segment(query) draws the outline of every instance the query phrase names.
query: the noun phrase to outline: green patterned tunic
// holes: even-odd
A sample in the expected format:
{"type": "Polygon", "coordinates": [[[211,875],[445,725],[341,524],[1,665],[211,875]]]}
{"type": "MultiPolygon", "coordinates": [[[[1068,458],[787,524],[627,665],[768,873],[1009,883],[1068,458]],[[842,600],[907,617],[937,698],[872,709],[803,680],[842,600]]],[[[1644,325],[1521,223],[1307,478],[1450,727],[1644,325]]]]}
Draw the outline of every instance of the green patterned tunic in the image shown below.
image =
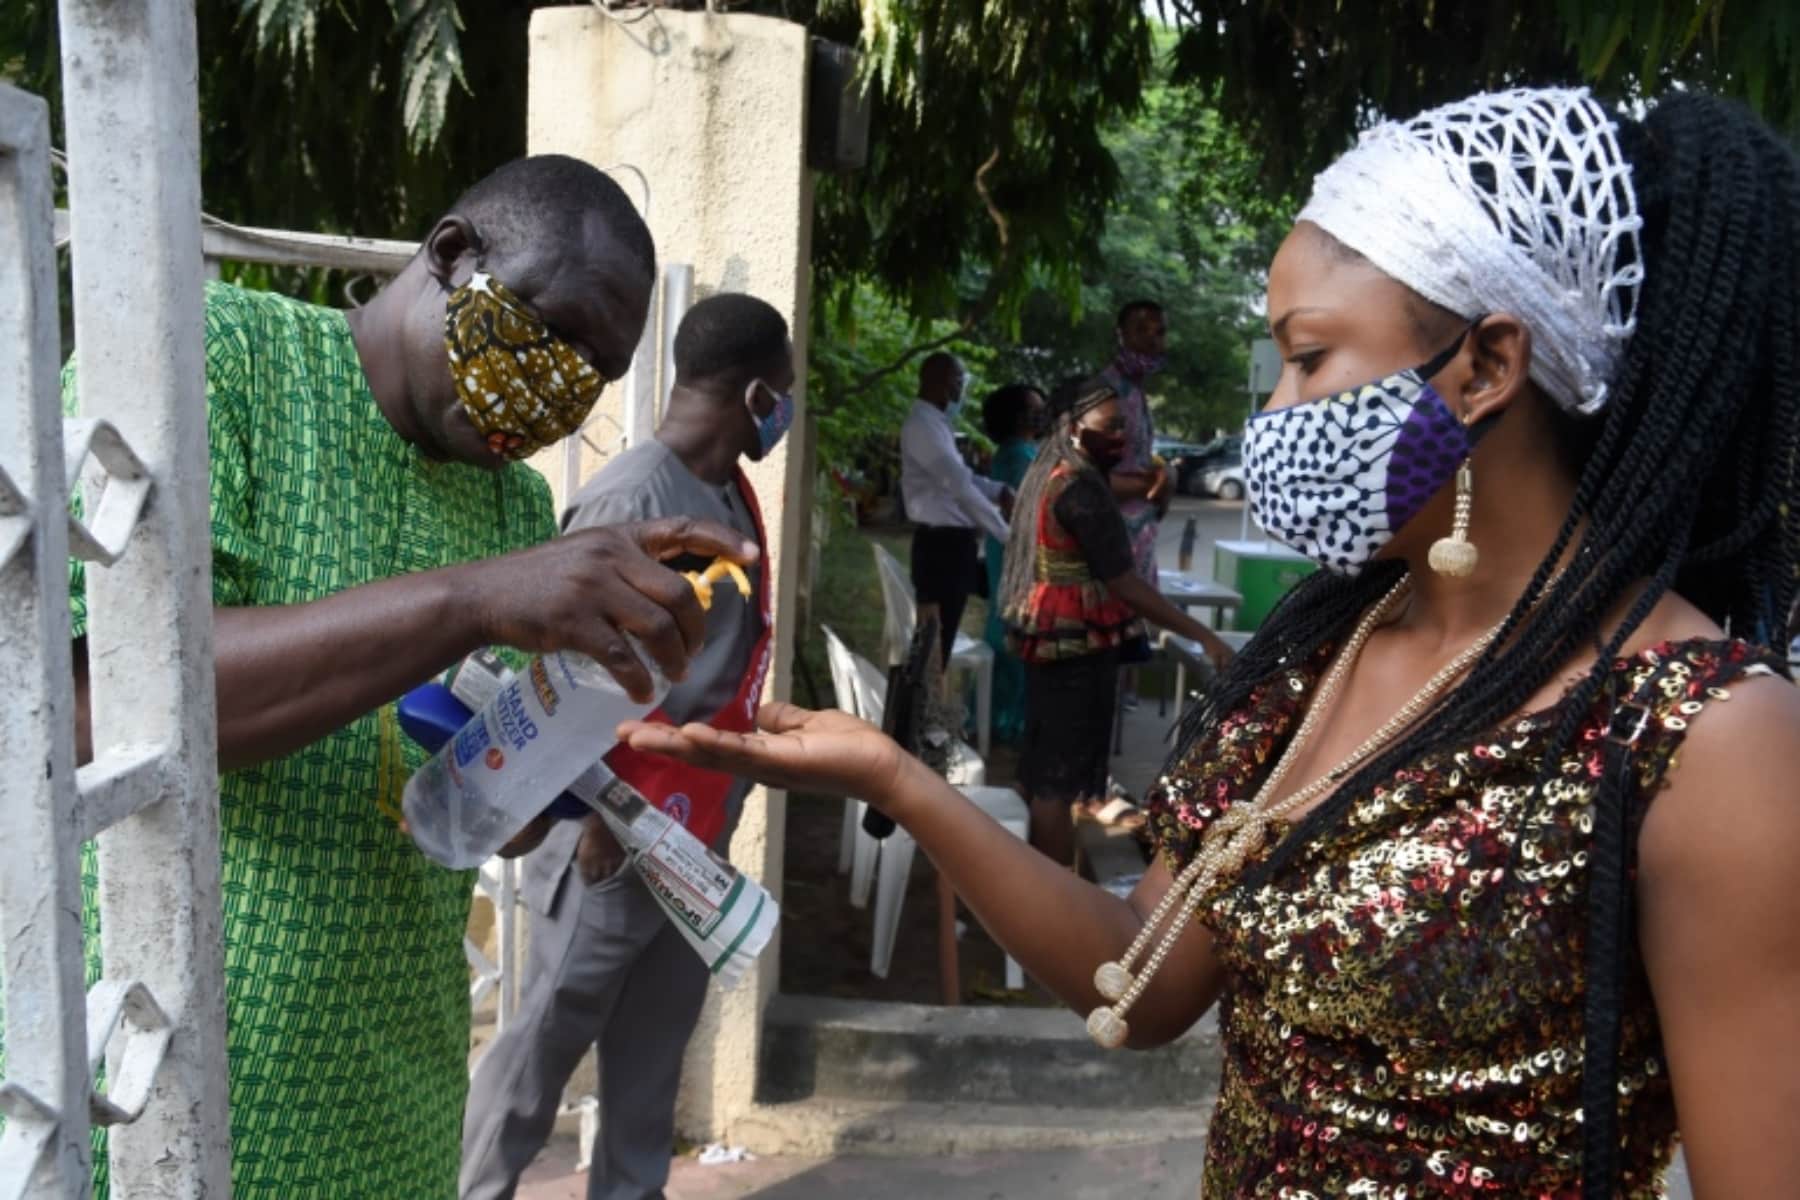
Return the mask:
{"type": "MultiPolygon", "coordinates": [[[[462,948],[473,873],[446,871],[425,859],[395,824],[404,781],[425,756],[400,735],[391,704],[284,758],[221,777],[221,835],[234,1197],[453,1197],[456,1187],[469,1046],[468,971],[462,948]]],[[[373,401],[343,314],[270,295],[213,284],[207,291],[206,348],[215,603],[225,606],[296,604],[380,579],[507,552],[552,537],[555,523],[545,480],[520,463],[498,472],[426,460],[388,425],[373,401]]],[[[81,568],[71,567],[76,633],[86,628],[81,568]]]]}

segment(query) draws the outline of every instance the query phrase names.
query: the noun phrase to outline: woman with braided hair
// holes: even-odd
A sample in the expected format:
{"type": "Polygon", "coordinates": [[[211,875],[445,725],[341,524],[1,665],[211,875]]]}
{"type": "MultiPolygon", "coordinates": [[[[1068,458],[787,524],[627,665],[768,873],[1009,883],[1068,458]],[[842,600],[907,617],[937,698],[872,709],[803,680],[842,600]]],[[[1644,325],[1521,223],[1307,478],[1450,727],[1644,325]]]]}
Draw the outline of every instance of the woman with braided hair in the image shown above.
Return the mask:
{"type": "Polygon", "coordinates": [[[1026,717],[1018,778],[1030,808],[1030,842],[1058,864],[1074,859],[1073,808],[1079,804],[1092,810],[1105,803],[1111,734],[1122,654],[1146,643],[1146,620],[1202,644],[1221,666],[1232,652],[1217,635],[1174,606],[1138,574],[1125,519],[1107,476],[1126,454],[1126,418],[1112,384],[1100,377],[1059,387],[1051,403],[1052,427],[1020,484],[1003,570],[993,600],[1005,624],[1007,648],[1025,664],[1026,717]]]}
{"type": "Polygon", "coordinates": [[[1287,366],[1246,436],[1246,480],[1261,524],[1328,567],[1296,587],[1185,724],[1152,801],[1162,854],[1128,902],[1048,868],[865,726],[777,706],[744,738],[635,729],[632,743],[772,780],[868,797],[908,827],[1005,949],[1079,1011],[1103,1044],[1167,1042],[1218,1001],[1225,1063],[1203,1182],[1207,1197],[1657,1197],[1679,1132],[1698,1197],[1786,1197],[1800,1184],[1800,932],[1789,867],[1800,838],[1800,693],[1782,676],[1800,561],[1799,174],[1793,151],[1739,106],[1682,92],[1632,121],[1576,90],[1536,89],[1479,96],[1372,130],[1325,172],[1271,267],[1267,312],[1287,366]]]}

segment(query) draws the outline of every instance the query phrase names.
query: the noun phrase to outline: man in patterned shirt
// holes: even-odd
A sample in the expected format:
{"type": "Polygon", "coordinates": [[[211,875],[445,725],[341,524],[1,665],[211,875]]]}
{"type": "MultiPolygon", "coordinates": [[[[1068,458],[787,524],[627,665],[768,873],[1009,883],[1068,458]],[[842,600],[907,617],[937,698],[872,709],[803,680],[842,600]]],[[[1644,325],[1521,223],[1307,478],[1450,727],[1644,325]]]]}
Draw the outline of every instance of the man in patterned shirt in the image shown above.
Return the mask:
{"type": "MultiPolygon", "coordinates": [[[[1115,359],[1099,374],[1113,388],[1126,422],[1126,454],[1110,475],[1110,482],[1124,520],[1137,573],[1154,589],[1158,584],[1156,549],[1159,526],[1173,499],[1173,480],[1167,468],[1154,462],[1154,427],[1146,393],[1146,381],[1166,364],[1167,324],[1163,308],[1155,300],[1139,299],[1124,304],[1117,315],[1115,359]]],[[[1128,709],[1137,707],[1136,669],[1127,670],[1121,701],[1128,709]]]]}
{"type": "Polygon", "coordinates": [[[1154,587],[1158,583],[1155,550],[1157,527],[1173,496],[1169,471],[1153,462],[1154,429],[1145,389],[1148,378],[1162,369],[1166,361],[1167,325],[1162,307],[1155,301],[1139,299],[1124,305],[1118,315],[1116,331],[1117,348],[1115,358],[1100,374],[1114,388],[1127,422],[1126,457],[1111,474],[1112,489],[1125,517],[1132,552],[1139,574],[1154,587]]]}
{"type": "MultiPolygon", "coordinates": [[[[655,560],[683,552],[753,559],[756,548],[730,529],[677,520],[590,530],[557,539],[547,484],[519,459],[576,428],[605,382],[625,373],[645,320],[655,267],[651,236],[619,188],[594,168],[566,157],[519,159],[472,187],[430,231],[413,260],[364,307],[345,313],[227,286],[208,287],[205,327],[230,1094],[234,1197],[451,1197],[456,1189],[468,1045],[467,971],[462,949],[472,879],[437,867],[416,850],[398,823],[400,792],[424,755],[400,735],[391,701],[483,645],[585,652],[609,667],[630,692],[648,694],[650,677],[620,635],[627,631],[676,679],[704,636],[704,617],[685,582],[655,560]]],[[[76,637],[87,629],[80,564],[72,566],[76,637]]],[[[85,652],[78,640],[80,708],[85,715],[85,652]]]]}

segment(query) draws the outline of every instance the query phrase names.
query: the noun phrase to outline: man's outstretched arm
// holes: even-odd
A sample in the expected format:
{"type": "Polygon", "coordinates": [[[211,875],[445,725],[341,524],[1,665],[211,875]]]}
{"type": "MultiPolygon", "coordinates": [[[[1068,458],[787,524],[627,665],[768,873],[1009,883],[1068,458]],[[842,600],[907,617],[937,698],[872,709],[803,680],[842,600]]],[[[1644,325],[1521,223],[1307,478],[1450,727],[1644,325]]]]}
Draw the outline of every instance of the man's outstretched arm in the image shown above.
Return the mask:
{"type": "MultiPolygon", "coordinates": [[[[404,693],[483,645],[502,644],[533,653],[567,649],[586,654],[608,668],[629,692],[648,695],[651,676],[624,639],[629,633],[670,679],[680,678],[704,635],[704,616],[686,580],[657,561],[683,553],[753,562],[758,550],[734,531],[710,523],[672,520],[578,532],[514,554],[371,583],[301,605],[214,608],[219,760],[222,769],[245,768],[292,752],[404,693]]],[[[78,750],[83,762],[90,758],[85,645],[77,644],[78,750]]]]}

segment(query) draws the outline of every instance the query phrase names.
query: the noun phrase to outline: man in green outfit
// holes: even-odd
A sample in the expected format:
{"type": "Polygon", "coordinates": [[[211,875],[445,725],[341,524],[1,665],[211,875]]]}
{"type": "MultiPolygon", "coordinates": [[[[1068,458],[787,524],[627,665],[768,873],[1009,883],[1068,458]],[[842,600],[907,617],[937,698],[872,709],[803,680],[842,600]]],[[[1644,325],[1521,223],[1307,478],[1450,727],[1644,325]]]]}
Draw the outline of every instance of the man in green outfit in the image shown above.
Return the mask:
{"type": "MultiPolygon", "coordinates": [[[[391,701],[483,645],[584,652],[609,667],[630,692],[647,696],[650,676],[622,637],[627,632],[675,679],[703,637],[704,617],[686,582],[656,560],[679,553],[754,558],[755,546],[726,528],[679,521],[586,530],[558,539],[546,482],[518,460],[577,428],[605,382],[624,374],[644,325],[654,274],[654,244],[623,192],[602,173],[573,159],[547,155],[515,161],[476,185],[433,227],[413,260],[364,307],[345,313],[227,286],[209,286],[205,319],[221,791],[221,834],[234,1196],[240,1197],[453,1197],[456,1187],[469,1040],[468,977],[462,947],[472,878],[437,867],[416,850],[398,823],[402,788],[424,756],[401,735],[391,701]]],[[[72,567],[76,637],[86,630],[80,565],[72,567]]]]}

